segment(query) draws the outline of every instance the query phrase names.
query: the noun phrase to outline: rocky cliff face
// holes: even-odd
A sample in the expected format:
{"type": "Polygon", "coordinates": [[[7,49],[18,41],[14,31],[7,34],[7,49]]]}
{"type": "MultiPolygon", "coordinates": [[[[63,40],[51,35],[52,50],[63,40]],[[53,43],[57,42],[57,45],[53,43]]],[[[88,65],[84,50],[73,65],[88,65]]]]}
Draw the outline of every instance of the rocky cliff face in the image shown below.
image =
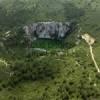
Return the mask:
{"type": "Polygon", "coordinates": [[[29,25],[24,26],[23,28],[25,32],[25,37],[26,37],[31,41],[36,40],[38,38],[53,39],[61,40],[62,39],[68,34],[71,30],[72,23],[70,22],[36,22],[38,23],[34,23],[29,25]]]}

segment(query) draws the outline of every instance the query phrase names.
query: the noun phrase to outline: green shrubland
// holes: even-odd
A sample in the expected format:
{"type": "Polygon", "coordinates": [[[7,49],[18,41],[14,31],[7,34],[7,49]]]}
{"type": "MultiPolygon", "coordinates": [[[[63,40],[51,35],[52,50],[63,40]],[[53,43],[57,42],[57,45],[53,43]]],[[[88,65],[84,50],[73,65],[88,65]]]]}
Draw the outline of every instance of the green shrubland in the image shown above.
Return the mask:
{"type": "Polygon", "coordinates": [[[100,64],[100,57],[99,53],[100,49],[100,33],[99,35],[100,27],[100,23],[99,19],[100,13],[99,9],[100,9],[100,0],[83,0],[85,1],[79,0],[39,0],[0,0],[0,60],[0,100],[100,100],[100,74],[98,74],[91,59],[88,46],[86,45],[84,41],[77,36],[83,33],[87,32],[95,38],[97,42],[93,46],[95,57],[99,66],[100,64]],[[35,41],[29,46],[28,40],[24,39],[24,33],[22,29],[23,25],[29,24],[33,22],[37,22],[39,21],[75,21],[78,25],[75,26],[75,30],[68,35],[64,40],[59,41],[55,40],[51,40],[39,39],[35,41]],[[42,52],[34,50],[33,48],[40,48],[46,50],[46,52],[42,52]],[[10,31],[8,38],[5,33],[10,31]],[[6,61],[7,65],[2,62],[1,61],[6,61]],[[79,32],[80,26],[81,28],[81,32],[79,32]],[[77,40],[79,42],[77,45],[77,40]]]}

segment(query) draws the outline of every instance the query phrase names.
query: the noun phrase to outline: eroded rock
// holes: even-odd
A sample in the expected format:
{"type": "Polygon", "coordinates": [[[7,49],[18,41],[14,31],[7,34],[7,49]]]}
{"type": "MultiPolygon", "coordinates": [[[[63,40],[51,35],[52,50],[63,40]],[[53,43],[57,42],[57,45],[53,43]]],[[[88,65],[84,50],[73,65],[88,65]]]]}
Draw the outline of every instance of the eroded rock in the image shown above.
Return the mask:
{"type": "Polygon", "coordinates": [[[55,39],[60,40],[64,38],[71,30],[72,24],[71,22],[36,22],[38,23],[34,23],[29,25],[24,26],[23,28],[25,32],[25,37],[27,38],[31,41],[33,41],[37,39],[38,38],[51,39],[55,39]]]}

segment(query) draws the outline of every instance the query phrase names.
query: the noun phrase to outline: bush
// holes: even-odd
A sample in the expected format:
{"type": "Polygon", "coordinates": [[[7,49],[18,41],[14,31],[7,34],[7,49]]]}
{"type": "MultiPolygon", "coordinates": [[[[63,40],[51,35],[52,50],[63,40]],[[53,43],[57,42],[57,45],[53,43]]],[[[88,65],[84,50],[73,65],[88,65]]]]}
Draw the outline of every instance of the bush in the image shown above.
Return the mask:
{"type": "Polygon", "coordinates": [[[85,12],[82,8],[79,8],[72,3],[67,1],[68,2],[64,3],[64,4],[65,18],[68,20],[79,20],[81,16],[82,16],[86,13],[85,12]]]}
{"type": "Polygon", "coordinates": [[[41,60],[35,60],[37,59],[33,60],[31,57],[31,60],[25,61],[27,60],[19,61],[15,62],[13,66],[12,66],[10,70],[12,70],[10,71],[14,73],[13,74],[10,78],[8,83],[10,84],[8,85],[14,86],[19,83],[23,81],[37,81],[35,80],[39,81],[44,80],[54,79],[55,75],[57,74],[58,70],[57,66],[58,64],[53,64],[55,65],[50,64],[53,62],[54,63],[54,62],[51,58],[47,57],[49,58],[45,58],[41,60]],[[51,63],[49,63],[49,60],[51,60],[51,63]]]}
{"type": "Polygon", "coordinates": [[[58,89],[58,92],[57,92],[60,96],[60,100],[73,100],[71,99],[75,100],[79,99],[80,100],[87,100],[96,99],[100,98],[100,94],[97,88],[94,87],[92,83],[91,85],[91,81],[90,83],[87,79],[87,77],[85,78],[80,79],[80,82],[79,80],[80,83],[76,83],[79,81],[75,80],[77,81],[72,80],[74,81],[69,80],[61,84],[58,89]]]}

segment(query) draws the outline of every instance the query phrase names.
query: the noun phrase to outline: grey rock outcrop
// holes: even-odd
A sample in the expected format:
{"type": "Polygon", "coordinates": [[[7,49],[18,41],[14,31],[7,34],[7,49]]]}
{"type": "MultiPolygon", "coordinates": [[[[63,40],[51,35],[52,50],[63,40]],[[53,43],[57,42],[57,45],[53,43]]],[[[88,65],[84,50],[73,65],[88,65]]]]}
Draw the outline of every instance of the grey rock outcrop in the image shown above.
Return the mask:
{"type": "Polygon", "coordinates": [[[36,22],[38,23],[34,23],[29,25],[24,26],[23,28],[25,32],[25,37],[29,39],[31,41],[33,41],[37,39],[38,38],[51,39],[55,39],[60,40],[64,38],[71,30],[72,23],[70,22],[36,22]]]}

